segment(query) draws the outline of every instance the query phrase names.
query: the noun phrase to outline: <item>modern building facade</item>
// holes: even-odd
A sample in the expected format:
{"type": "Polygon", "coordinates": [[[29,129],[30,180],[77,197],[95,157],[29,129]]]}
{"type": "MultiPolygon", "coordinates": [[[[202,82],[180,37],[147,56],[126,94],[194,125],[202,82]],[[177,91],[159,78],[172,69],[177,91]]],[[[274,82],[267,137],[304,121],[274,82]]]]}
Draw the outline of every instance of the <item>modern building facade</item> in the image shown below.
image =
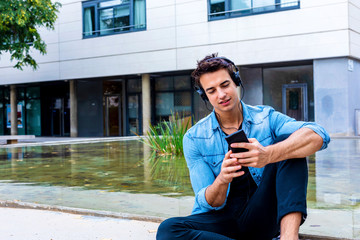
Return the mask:
{"type": "Polygon", "coordinates": [[[38,70],[25,69],[21,71],[15,69],[7,54],[0,55],[0,135],[10,134],[11,110],[17,111],[18,134],[34,134],[40,136],[123,136],[147,131],[149,123],[155,124],[161,120],[168,120],[172,112],[178,112],[197,121],[208,113],[211,105],[205,105],[193,90],[190,74],[196,65],[196,61],[211,53],[216,52],[234,61],[239,68],[246,90],[243,100],[251,105],[266,104],[299,120],[316,121],[321,124],[333,135],[352,136],[357,134],[356,110],[360,108],[360,2],[356,0],[87,0],[61,0],[62,5],[55,31],[40,30],[47,45],[47,56],[34,54],[39,66],[38,70]]]}

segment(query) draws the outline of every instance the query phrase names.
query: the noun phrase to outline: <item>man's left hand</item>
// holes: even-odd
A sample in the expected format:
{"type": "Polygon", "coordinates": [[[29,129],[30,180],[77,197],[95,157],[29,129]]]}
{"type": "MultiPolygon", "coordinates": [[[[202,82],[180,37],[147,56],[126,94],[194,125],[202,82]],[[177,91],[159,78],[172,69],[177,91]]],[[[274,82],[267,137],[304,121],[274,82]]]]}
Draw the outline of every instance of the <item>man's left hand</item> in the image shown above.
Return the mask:
{"type": "Polygon", "coordinates": [[[272,151],[268,148],[263,146],[254,138],[250,138],[248,139],[250,143],[232,143],[231,146],[233,148],[244,148],[249,150],[248,152],[234,153],[233,153],[229,156],[232,158],[237,158],[239,163],[243,166],[250,167],[261,168],[270,163],[271,163],[272,151]]]}

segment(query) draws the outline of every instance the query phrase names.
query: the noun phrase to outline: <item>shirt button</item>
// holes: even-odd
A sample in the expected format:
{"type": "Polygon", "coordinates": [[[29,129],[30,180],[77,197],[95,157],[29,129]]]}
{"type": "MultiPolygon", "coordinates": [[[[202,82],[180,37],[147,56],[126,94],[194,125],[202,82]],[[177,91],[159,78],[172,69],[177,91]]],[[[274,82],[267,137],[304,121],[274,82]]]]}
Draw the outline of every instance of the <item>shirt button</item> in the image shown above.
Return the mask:
{"type": "Polygon", "coordinates": [[[255,173],[251,173],[254,175],[255,177],[255,173]]]}

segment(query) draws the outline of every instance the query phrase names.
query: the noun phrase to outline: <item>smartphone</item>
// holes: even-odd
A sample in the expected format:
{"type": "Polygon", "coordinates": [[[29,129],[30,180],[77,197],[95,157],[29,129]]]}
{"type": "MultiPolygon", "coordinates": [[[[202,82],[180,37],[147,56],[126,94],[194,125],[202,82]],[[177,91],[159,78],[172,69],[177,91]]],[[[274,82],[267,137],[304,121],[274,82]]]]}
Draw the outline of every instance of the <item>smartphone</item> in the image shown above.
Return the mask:
{"type": "Polygon", "coordinates": [[[233,153],[245,152],[249,150],[248,149],[242,148],[234,148],[230,147],[231,144],[234,143],[245,142],[249,143],[249,142],[245,133],[243,130],[240,130],[236,132],[225,137],[225,138],[228,143],[228,144],[233,153]]]}

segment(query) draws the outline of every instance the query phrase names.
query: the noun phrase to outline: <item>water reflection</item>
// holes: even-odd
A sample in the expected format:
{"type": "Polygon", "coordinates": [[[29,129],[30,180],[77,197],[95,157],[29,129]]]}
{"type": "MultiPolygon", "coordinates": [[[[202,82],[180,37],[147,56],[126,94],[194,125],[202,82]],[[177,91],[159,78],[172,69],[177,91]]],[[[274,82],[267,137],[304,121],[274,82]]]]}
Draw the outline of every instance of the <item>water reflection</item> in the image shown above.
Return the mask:
{"type": "Polygon", "coordinates": [[[185,161],[158,158],[154,157],[151,150],[138,141],[123,141],[119,142],[109,142],[97,143],[44,146],[13,148],[0,148],[0,180],[9,180],[17,183],[21,182],[42,185],[49,185],[75,187],[82,187],[85,189],[98,189],[112,191],[167,194],[170,193],[184,195],[192,195],[192,191],[189,183],[186,166],[178,164],[185,161]],[[185,175],[180,177],[178,171],[185,175]],[[173,166],[177,170],[170,170],[173,166]]]}
{"type": "Polygon", "coordinates": [[[355,207],[360,205],[360,140],[336,139],[332,141],[331,146],[324,151],[316,153],[316,165],[315,163],[316,173],[315,177],[316,185],[316,203],[315,207],[328,208],[334,208],[355,207]]]}

